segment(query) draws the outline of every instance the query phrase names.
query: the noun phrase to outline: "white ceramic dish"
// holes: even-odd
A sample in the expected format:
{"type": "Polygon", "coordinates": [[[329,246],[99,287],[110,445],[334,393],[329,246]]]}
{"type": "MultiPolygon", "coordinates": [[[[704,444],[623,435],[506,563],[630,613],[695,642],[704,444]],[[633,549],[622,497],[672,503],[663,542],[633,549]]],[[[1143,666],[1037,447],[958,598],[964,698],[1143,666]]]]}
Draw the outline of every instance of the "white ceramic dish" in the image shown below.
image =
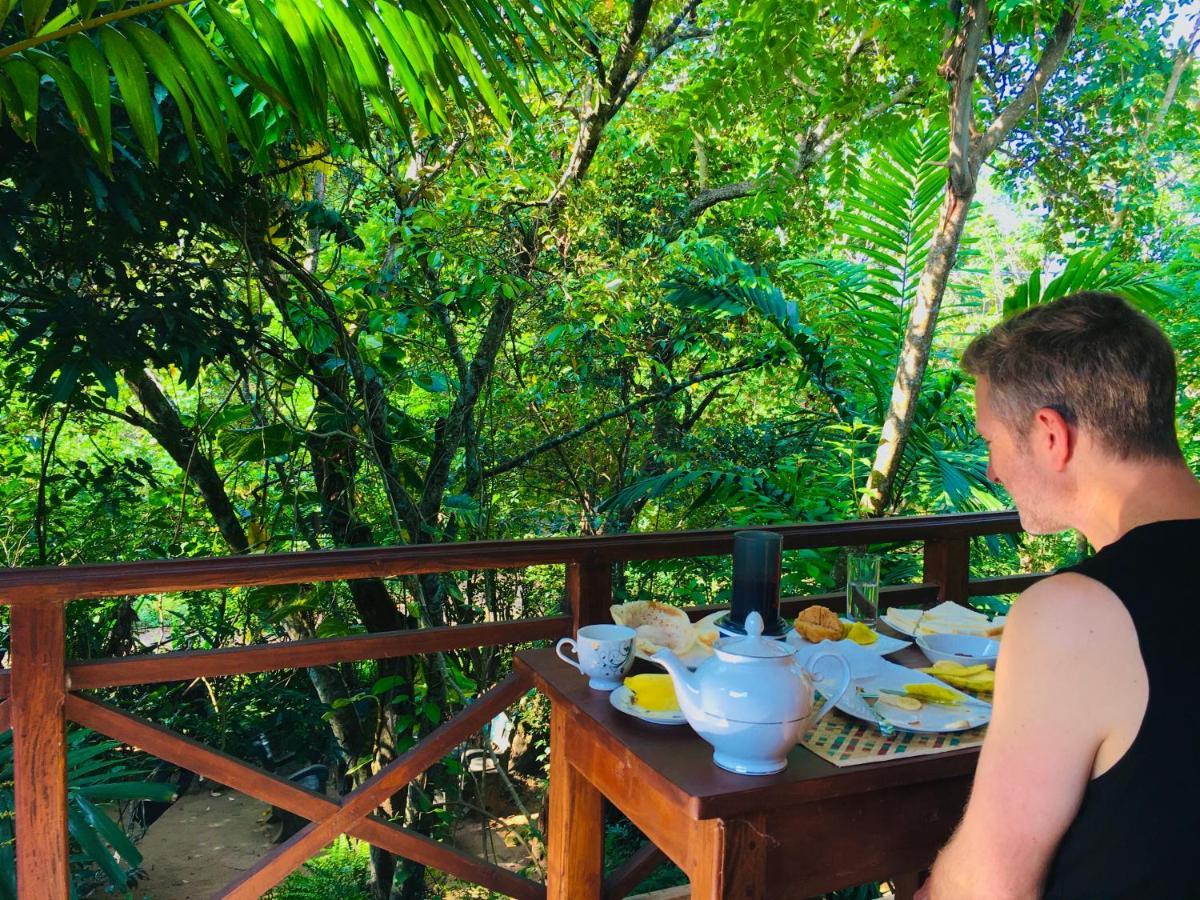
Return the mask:
{"type": "Polygon", "coordinates": [[[671,711],[651,711],[638,706],[634,701],[633,692],[627,687],[623,685],[609,693],[610,702],[617,710],[644,721],[661,725],[682,725],[688,722],[681,710],[671,711]]]}
{"type": "Polygon", "coordinates": [[[993,668],[999,655],[1000,642],[990,638],[958,634],[931,634],[917,636],[915,640],[918,647],[930,662],[949,661],[969,665],[985,664],[993,668]]]}
{"type": "Polygon", "coordinates": [[[879,619],[895,631],[908,637],[915,637],[919,634],[946,633],[957,633],[984,636],[986,631],[1003,626],[1006,616],[997,616],[989,621],[986,615],[950,601],[946,601],[920,615],[918,611],[900,610],[907,615],[906,621],[901,621],[888,615],[892,608],[888,608],[879,619]]]}
{"type": "MultiPolygon", "coordinates": [[[[876,713],[898,729],[918,733],[950,733],[977,727],[990,721],[991,705],[950,687],[963,701],[961,705],[953,706],[925,703],[919,711],[911,712],[876,702],[873,710],[857,690],[848,690],[835,705],[838,709],[855,718],[877,725],[876,713]]],[[[892,663],[858,645],[843,647],[846,641],[832,642],[827,641],[815,645],[806,643],[806,648],[796,653],[803,666],[819,652],[836,652],[850,664],[853,687],[876,695],[882,687],[903,692],[905,685],[919,683],[933,684],[945,688],[950,686],[925,673],[892,663]]],[[[818,691],[824,686],[831,688],[837,684],[836,672],[819,670],[813,674],[818,691]]]]}
{"type": "Polygon", "coordinates": [[[873,710],[878,717],[899,730],[915,733],[935,734],[940,733],[951,733],[968,730],[987,724],[990,719],[990,709],[980,705],[966,704],[960,707],[926,704],[916,711],[904,710],[876,700],[873,710]]]}
{"type": "MultiPolygon", "coordinates": [[[[912,642],[899,639],[881,634],[876,631],[877,639],[874,643],[867,645],[859,645],[847,638],[837,642],[828,642],[836,645],[853,644],[867,651],[880,656],[886,656],[910,646],[912,642]]],[[[792,628],[784,639],[795,647],[815,646],[792,628]]]]}

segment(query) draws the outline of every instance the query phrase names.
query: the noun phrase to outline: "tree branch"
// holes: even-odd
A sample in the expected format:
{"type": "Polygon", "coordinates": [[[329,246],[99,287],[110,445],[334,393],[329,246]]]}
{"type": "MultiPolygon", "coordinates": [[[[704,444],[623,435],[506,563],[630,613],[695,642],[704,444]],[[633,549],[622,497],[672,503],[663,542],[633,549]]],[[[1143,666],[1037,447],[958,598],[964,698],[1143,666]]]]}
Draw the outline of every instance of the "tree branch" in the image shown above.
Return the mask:
{"type": "Polygon", "coordinates": [[[493,309],[483,336],[467,370],[467,376],[461,385],[451,409],[436,436],[435,445],[425,477],[418,509],[422,522],[428,525],[434,521],[447,488],[452,460],[461,444],[483,386],[491,375],[497,355],[512,318],[516,301],[501,294],[493,309]]]}
{"type": "Polygon", "coordinates": [[[542,453],[556,448],[589,432],[614,419],[658,402],[697,384],[746,372],[766,364],[775,359],[774,354],[748,360],[719,370],[701,374],[672,385],[665,390],[648,395],[617,409],[598,416],[572,430],[544,442],[519,455],[502,461],[484,470],[484,475],[489,478],[505,473],[523,465],[542,453]]]}
{"type": "Polygon", "coordinates": [[[17,54],[25,50],[58,40],[74,34],[97,29],[107,24],[135,16],[181,4],[187,0],[157,0],[155,2],[123,9],[101,16],[84,20],[48,33],[42,33],[4,47],[0,47],[0,59],[17,54]]]}
{"type": "Polygon", "coordinates": [[[1166,119],[1176,97],[1185,70],[1196,52],[1198,35],[1200,35],[1200,14],[1196,19],[1192,30],[1173,60],[1172,71],[1161,103],[1155,118],[1155,124],[1160,127],[1166,119]]]}
{"type": "Polygon", "coordinates": [[[251,547],[243,526],[212,459],[200,447],[194,432],[185,426],[175,405],[163,391],[155,376],[148,369],[126,371],[125,380],[146,411],[146,417],[127,409],[128,416],[134,417],[171,457],[186,478],[195,485],[227,545],[236,553],[247,553],[251,547]]]}
{"type": "Polygon", "coordinates": [[[680,31],[682,24],[693,17],[702,0],[689,0],[657,37],[645,53],[645,57],[639,66],[628,74],[623,81],[618,92],[612,100],[613,114],[621,108],[631,94],[642,81],[659,57],[673,47],[686,41],[709,35],[711,31],[693,26],[680,31]]]}
{"type": "Polygon", "coordinates": [[[720,203],[744,197],[775,186],[785,178],[797,178],[811,168],[848,135],[851,129],[882,115],[912,95],[922,84],[915,80],[904,85],[887,98],[864,111],[862,115],[852,121],[848,121],[827,136],[823,133],[830,123],[828,118],[823,119],[801,139],[799,149],[792,164],[783,173],[775,172],[756,179],[743,180],[700,191],[689,203],[683,216],[683,221],[689,221],[708,209],[720,203]]]}
{"type": "Polygon", "coordinates": [[[608,73],[608,79],[603,83],[609,99],[614,98],[624,83],[638,51],[649,16],[653,0],[633,0],[624,31],[608,73]]]}
{"type": "Polygon", "coordinates": [[[1083,0],[1073,0],[1072,4],[1063,11],[1052,32],[1050,39],[1036,68],[1026,81],[1017,97],[997,116],[987,130],[977,140],[972,155],[978,167],[1007,136],[1034,103],[1051,77],[1058,68],[1076,28],[1083,8],[1083,0]]]}
{"type": "Polygon", "coordinates": [[[973,0],[962,12],[963,17],[938,72],[950,84],[949,180],[955,195],[960,197],[973,193],[976,172],[971,151],[971,141],[974,117],[974,86],[983,38],[988,22],[987,0],[973,0]]]}

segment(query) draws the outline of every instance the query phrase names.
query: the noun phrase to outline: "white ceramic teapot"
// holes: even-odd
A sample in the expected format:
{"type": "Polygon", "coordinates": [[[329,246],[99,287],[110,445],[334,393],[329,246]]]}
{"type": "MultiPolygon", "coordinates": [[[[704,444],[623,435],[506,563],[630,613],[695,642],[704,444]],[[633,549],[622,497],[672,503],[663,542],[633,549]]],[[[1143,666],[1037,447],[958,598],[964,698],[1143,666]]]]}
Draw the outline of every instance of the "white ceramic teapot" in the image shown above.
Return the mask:
{"type": "Polygon", "coordinates": [[[671,650],[661,649],[651,658],[670,673],[681,708],[691,727],[715,748],[714,764],[738,774],[774,774],[787,766],[787,756],[806,728],[830,710],[849,686],[852,674],[845,660],[833,653],[820,653],[809,662],[810,668],[824,658],[834,659],[843,671],[842,678],[817,716],[809,721],[813,703],[813,680],[794,658],[795,649],[787,643],[762,637],[764,623],[761,614],[752,611],[745,619],[746,637],[723,638],[714,647],[714,654],[691,673],[671,650]]]}

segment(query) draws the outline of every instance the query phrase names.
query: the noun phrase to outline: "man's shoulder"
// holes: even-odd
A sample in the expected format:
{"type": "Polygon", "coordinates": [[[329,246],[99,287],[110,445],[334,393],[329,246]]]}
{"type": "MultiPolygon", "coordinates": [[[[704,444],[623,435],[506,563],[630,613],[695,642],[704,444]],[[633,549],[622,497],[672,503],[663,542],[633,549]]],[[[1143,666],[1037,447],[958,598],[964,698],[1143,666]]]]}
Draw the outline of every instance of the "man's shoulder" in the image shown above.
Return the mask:
{"type": "Polygon", "coordinates": [[[1028,588],[1014,603],[1005,628],[1005,639],[1016,637],[1015,643],[1024,643],[1034,637],[1038,645],[1044,647],[1049,637],[1058,649],[1081,648],[1111,639],[1123,639],[1132,629],[1132,621],[1121,599],[1106,585],[1082,573],[1068,571],[1049,576],[1028,588]]]}

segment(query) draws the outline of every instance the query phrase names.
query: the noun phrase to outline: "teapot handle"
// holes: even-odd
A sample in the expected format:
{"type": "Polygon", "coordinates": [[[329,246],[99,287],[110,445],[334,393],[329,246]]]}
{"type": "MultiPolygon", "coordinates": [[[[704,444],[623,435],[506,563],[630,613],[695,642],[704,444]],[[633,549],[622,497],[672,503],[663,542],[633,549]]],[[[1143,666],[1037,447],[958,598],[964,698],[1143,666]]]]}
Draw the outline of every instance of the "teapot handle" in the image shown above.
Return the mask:
{"type": "Polygon", "coordinates": [[[816,666],[820,661],[826,658],[835,660],[843,669],[842,679],[836,689],[827,698],[819,713],[806,724],[811,727],[829,712],[841,698],[851,684],[851,670],[846,660],[838,654],[825,652],[817,655],[809,660],[806,668],[811,672],[815,672],[816,666]]]}

